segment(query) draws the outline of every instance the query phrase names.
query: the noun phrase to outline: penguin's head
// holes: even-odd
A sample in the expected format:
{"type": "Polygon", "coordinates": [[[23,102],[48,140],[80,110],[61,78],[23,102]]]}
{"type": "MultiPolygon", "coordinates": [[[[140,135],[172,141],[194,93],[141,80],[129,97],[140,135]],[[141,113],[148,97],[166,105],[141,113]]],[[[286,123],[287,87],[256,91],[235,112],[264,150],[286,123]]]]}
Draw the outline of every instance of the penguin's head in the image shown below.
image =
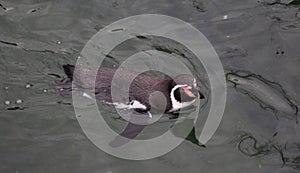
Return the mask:
{"type": "Polygon", "coordinates": [[[170,90],[171,98],[175,99],[178,103],[190,102],[194,100],[198,97],[201,99],[204,99],[204,95],[199,91],[197,82],[195,78],[191,75],[187,74],[182,74],[177,76],[170,82],[170,86],[171,92],[170,90]]]}

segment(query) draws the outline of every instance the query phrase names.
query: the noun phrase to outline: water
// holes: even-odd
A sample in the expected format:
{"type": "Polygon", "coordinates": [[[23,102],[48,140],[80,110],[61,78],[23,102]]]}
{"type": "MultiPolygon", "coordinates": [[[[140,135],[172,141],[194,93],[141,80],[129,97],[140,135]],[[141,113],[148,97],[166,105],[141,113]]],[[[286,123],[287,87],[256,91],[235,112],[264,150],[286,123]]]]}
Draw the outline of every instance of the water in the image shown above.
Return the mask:
{"type": "MultiPolygon", "coordinates": [[[[281,86],[284,91],[281,98],[288,98],[298,107],[300,102],[299,73],[300,60],[298,56],[300,52],[298,48],[300,38],[299,1],[234,1],[230,0],[216,1],[184,0],[180,1],[160,0],[154,2],[149,0],[129,1],[122,0],[104,1],[63,0],[59,1],[15,1],[0,1],[0,97],[0,172],[110,172],[190,172],[270,172],[299,172],[299,125],[294,121],[283,118],[275,119],[274,110],[264,108],[266,99],[254,99],[236,89],[232,84],[228,82],[228,93],[225,113],[221,124],[217,132],[204,148],[187,140],[171,152],[158,158],[144,161],[129,161],[116,158],[101,151],[89,141],[79,126],[69,97],[64,97],[56,93],[51,83],[64,77],[62,65],[68,63],[73,64],[86,42],[100,29],[114,21],[136,14],[155,13],[173,16],[190,23],[200,30],[214,46],[227,73],[241,71],[260,76],[267,81],[273,82],[277,86],[281,86]],[[262,154],[252,154],[258,150],[263,150],[262,154]],[[245,136],[252,137],[245,140],[245,136]]],[[[183,48],[174,43],[162,40],[146,41],[140,37],[123,45],[111,53],[112,59],[108,59],[104,66],[115,66],[125,57],[139,51],[153,48],[164,53],[170,53],[186,63],[203,83],[204,94],[209,95],[209,86],[202,65],[193,61],[192,55],[183,48]]],[[[171,123],[163,123],[145,132],[146,136],[154,136],[170,128],[171,123]]],[[[106,119],[118,131],[125,123],[112,115],[116,112],[109,110],[106,119]]],[[[272,84],[262,89],[267,93],[273,93],[272,84]]],[[[279,103],[272,99],[267,104],[278,105],[279,103]]],[[[204,116],[209,107],[203,106],[202,111],[204,116]]],[[[252,94],[261,93],[251,87],[252,94]]]]}

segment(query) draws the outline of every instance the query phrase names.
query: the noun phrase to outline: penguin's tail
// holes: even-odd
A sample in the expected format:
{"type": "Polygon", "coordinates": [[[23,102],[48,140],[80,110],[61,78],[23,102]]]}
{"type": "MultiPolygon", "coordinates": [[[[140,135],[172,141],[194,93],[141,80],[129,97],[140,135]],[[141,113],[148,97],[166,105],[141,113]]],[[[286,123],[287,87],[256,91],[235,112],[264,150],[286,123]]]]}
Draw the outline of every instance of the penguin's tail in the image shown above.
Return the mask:
{"type": "Polygon", "coordinates": [[[65,73],[70,80],[73,80],[73,76],[75,67],[74,65],[66,64],[67,65],[63,65],[63,68],[65,73]]]}

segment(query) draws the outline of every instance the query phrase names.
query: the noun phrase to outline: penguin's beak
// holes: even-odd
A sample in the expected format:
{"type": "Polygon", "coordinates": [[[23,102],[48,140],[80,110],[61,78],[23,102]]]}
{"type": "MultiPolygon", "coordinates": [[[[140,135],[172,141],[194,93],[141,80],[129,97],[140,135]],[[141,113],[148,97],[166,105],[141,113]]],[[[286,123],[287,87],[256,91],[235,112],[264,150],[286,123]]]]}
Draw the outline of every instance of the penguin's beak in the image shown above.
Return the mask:
{"type": "Polygon", "coordinates": [[[194,96],[197,97],[199,92],[197,89],[193,88],[190,89],[194,96]]]}
{"type": "Polygon", "coordinates": [[[200,95],[199,96],[200,99],[204,99],[205,98],[203,94],[200,92],[198,88],[194,88],[190,90],[192,91],[191,92],[196,96],[200,95]]]}
{"type": "Polygon", "coordinates": [[[196,87],[197,88],[194,88],[191,90],[194,95],[198,96],[198,94],[200,99],[204,99],[205,98],[204,93],[203,95],[200,91],[200,88],[196,87]]]}
{"type": "Polygon", "coordinates": [[[205,97],[200,91],[200,89],[197,84],[196,80],[195,78],[193,82],[193,86],[192,93],[196,96],[200,95],[199,96],[200,99],[204,99],[205,97]]]}

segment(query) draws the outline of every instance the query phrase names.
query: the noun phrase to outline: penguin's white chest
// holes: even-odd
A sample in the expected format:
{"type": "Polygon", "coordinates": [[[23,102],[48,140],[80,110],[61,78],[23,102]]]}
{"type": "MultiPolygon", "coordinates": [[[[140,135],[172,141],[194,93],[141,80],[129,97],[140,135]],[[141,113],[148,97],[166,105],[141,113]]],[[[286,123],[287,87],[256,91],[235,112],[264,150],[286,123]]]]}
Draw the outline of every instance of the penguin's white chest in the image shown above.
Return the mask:
{"type": "MultiPolygon", "coordinates": [[[[121,109],[140,109],[145,110],[148,108],[145,105],[140,102],[136,100],[133,100],[128,103],[114,102],[112,103],[108,102],[104,102],[109,105],[113,105],[116,107],[114,108],[121,109]]],[[[93,99],[93,97],[87,93],[84,92],[82,96],[87,98],[89,99],[93,99]]]]}
{"type": "Polygon", "coordinates": [[[145,105],[140,102],[136,100],[134,100],[130,101],[131,102],[124,104],[126,103],[112,103],[116,108],[121,109],[139,109],[146,110],[147,108],[145,105]]]}

